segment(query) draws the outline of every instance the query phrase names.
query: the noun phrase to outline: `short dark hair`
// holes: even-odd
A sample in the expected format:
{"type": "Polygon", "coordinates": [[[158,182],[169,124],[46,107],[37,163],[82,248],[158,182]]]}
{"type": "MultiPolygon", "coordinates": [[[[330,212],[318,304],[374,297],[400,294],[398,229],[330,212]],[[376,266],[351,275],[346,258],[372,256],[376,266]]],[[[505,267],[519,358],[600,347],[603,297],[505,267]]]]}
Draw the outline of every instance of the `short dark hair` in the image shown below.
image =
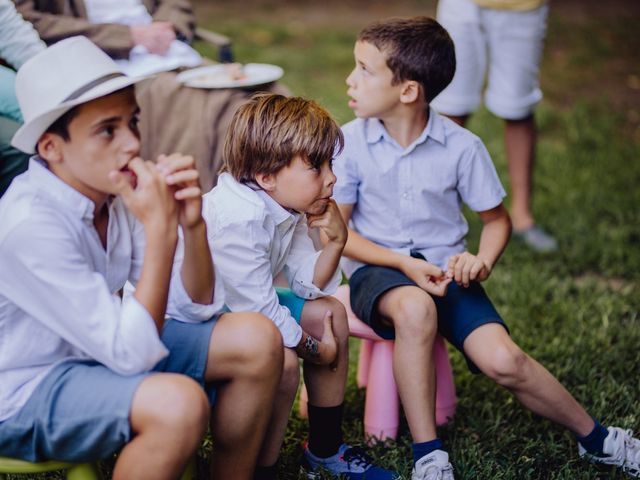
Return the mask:
{"type": "Polygon", "coordinates": [[[419,81],[424,90],[426,100],[429,104],[451,81],[455,72],[456,65],[454,45],[452,40],[447,31],[434,19],[426,16],[419,16],[406,19],[400,18],[393,18],[371,24],[362,30],[358,36],[357,41],[370,43],[386,55],[386,62],[393,74],[392,85],[407,80],[419,81]]]}
{"type": "Polygon", "coordinates": [[[344,142],[343,135],[340,128],[327,111],[314,101],[298,97],[287,97],[276,94],[260,93],[255,95],[237,110],[227,130],[224,147],[224,164],[221,170],[228,172],[238,181],[242,183],[254,182],[257,174],[273,174],[288,166],[298,155],[311,166],[320,167],[324,162],[329,161],[343,148],[344,142]]]}
{"type": "Polygon", "coordinates": [[[66,112],[60,117],[53,122],[47,129],[44,133],[50,133],[55,134],[63,138],[67,143],[70,139],[69,128],[70,123],[77,115],[79,111],[79,106],[75,106],[66,112]]]}

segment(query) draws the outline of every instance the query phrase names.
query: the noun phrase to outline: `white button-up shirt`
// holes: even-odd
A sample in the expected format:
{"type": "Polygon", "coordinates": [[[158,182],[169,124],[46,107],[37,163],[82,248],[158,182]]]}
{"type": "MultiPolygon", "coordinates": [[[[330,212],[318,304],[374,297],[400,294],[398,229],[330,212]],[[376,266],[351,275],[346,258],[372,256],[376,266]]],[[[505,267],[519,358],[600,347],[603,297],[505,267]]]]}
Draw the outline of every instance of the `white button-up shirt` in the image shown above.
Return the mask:
{"type": "MultiPolygon", "coordinates": [[[[16,178],[0,203],[0,421],[9,417],[25,403],[38,384],[54,365],[72,359],[94,359],[122,375],[135,374],[149,370],[168,353],[159,336],[154,321],[144,307],[133,298],[123,306],[117,294],[128,279],[135,284],[141,272],[144,246],[143,228],[117,197],[108,200],[109,216],[106,251],[93,224],[94,203],[59,179],[34,157],[26,173],[16,178]]],[[[174,268],[168,314],[185,321],[198,322],[210,318],[222,307],[222,299],[211,305],[195,305],[188,296],[181,282],[179,270],[174,268]]]]}
{"type": "Polygon", "coordinates": [[[223,173],[218,180],[217,186],[204,196],[203,214],[207,223],[209,240],[217,276],[222,278],[225,292],[225,302],[232,311],[250,311],[259,312],[271,319],[280,330],[286,347],[296,347],[301,339],[301,329],[286,307],[280,305],[274,287],[274,279],[282,270],[293,292],[301,298],[313,299],[334,293],[340,282],[339,268],[323,291],[313,284],[315,265],[320,252],[315,251],[304,216],[285,209],[263,191],[251,188],[238,182],[229,173],[223,173]]]}
{"type": "MultiPolygon", "coordinates": [[[[345,149],[335,160],[333,166],[337,181],[334,190],[334,198],[340,204],[354,205],[351,220],[351,227],[366,238],[382,246],[407,255],[412,251],[418,251],[431,262],[445,269],[449,256],[464,251],[468,226],[461,210],[463,202],[475,211],[486,211],[501,204],[505,193],[488,152],[478,137],[431,109],[428,123],[421,135],[407,149],[400,146],[388,133],[378,119],[356,119],[343,126],[345,149]]],[[[349,276],[363,264],[346,258],[342,265],[349,276]]]]}

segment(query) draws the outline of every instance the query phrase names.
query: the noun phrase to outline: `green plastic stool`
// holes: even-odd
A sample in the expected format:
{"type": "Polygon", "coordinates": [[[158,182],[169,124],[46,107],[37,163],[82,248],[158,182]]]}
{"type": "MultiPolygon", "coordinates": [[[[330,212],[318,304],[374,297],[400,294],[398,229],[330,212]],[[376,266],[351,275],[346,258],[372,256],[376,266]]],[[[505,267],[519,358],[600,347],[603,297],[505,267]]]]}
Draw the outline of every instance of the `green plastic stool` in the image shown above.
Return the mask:
{"type": "Polygon", "coordinates": [[[0,457],[0,480],[6,480],[6,474],[23,474],[42,473],[61,470],[65,470],[67,480],[100,480],[102,479],[96,463],[89,463],[77,464],[54,461],[35,463],[4,457],[0,457]]]}
{"type": "MultiPolygon", "coordinates": [[[[4,457],[0,457],[0,480],[6,480],[6,474],[23,474],[42,473],[62,470],[66,470],[66,476],[67,480],[102,480],[102,476],[96,463],[86,463],[78,464],[54,461],[35,463],[4,457]]],[[[195,458],[190,461],[181,477],[181,480],[194,480],[196,468],[195,458]]]]}

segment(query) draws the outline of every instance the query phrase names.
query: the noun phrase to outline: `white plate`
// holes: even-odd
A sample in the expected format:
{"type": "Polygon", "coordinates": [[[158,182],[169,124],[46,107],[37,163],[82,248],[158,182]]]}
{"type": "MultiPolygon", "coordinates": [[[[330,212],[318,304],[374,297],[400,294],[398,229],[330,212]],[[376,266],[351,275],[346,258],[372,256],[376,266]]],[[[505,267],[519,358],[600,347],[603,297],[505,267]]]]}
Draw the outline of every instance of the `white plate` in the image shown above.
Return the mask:
{"type": "Polygon", "coordinates": [[[229,73],[228,67],[224,64],[219,64],[200,67],[184,71],[177,75],[177,81],[189,87],[209,89],[239,88],[264,84],[272,82],[282,77],[284,72],[282,68],[278,66],[268,64],[248,63],[243,65],[243,70],[244,78],[240,79],[232,79],[229,73]]]}

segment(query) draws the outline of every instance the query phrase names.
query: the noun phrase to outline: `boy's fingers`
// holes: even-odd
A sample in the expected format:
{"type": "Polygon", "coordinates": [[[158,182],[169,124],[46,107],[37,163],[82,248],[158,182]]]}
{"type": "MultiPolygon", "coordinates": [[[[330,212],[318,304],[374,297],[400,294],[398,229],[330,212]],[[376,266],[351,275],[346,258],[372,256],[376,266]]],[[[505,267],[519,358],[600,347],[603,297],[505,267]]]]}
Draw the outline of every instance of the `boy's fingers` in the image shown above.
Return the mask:
{"type": "Polygon", "coordinates": [[[108,177],[111,182],[114,186],[117,194],[127,199],[133,194],[133,189],[130,184],[127,180],[124,174],[116,170],[112,170],[114,171],[109,172],[108,177]]]}
{"type": "Polygon", "coordinates": [[[174,153],[170,155],[162,155],[158,156],[157,161],[157,165],[164,171],[165,169],[167,174],[173,172],[180,170],[189,169],[195,169],[195,162],[193,157],[188,155],[184,155],[179,153],[174,153]]]}
{"type": "Polygon", "coordinates": [[[471,268],[474,266],[468,262],[467,262],[464,267],[462,273],[462,281],[464,286],[466,287],[469,285],[471,268]]]}
{"type": "Polygon", "coordinates": [[[197,198],[201,197],[201,189],[196,186],[193,186],[182,189],[175,192],[174,197],[177,200],[181,200],[197,198]]]}
{"type": "Polygon", "coordinates": [[[324,318],[324,334],[323,336],[328,334],[330,332],[332,339],[334,336],[332,325],[332,313],[331,311],[327,311],[324,318]]]}
{"type": "Polygon", "coordinates": [[[186,170],[180,170],[172,173],[166,176],[166,180],[169,185],[175,185],[181,183],[192,183],[197,180],[199,176],[197,171],[192,169],[186,170]]]}
{"type": "Polygon", "coordinates": [[[473,266],[470,271],[470,280],[472,280],[472,281],[477,279],[479,274],[483,267],[483,264],[480,262],[476,262],[473,266]]]}
{"type": "Polygon", "coordinates": [[[135,173],[140,183],[152,179],[152,175],[151,166],[154,164],[151,162],[147,162],[138,157],[136,157],[129,162],[127,166],[129,169],[135,173]]]}

